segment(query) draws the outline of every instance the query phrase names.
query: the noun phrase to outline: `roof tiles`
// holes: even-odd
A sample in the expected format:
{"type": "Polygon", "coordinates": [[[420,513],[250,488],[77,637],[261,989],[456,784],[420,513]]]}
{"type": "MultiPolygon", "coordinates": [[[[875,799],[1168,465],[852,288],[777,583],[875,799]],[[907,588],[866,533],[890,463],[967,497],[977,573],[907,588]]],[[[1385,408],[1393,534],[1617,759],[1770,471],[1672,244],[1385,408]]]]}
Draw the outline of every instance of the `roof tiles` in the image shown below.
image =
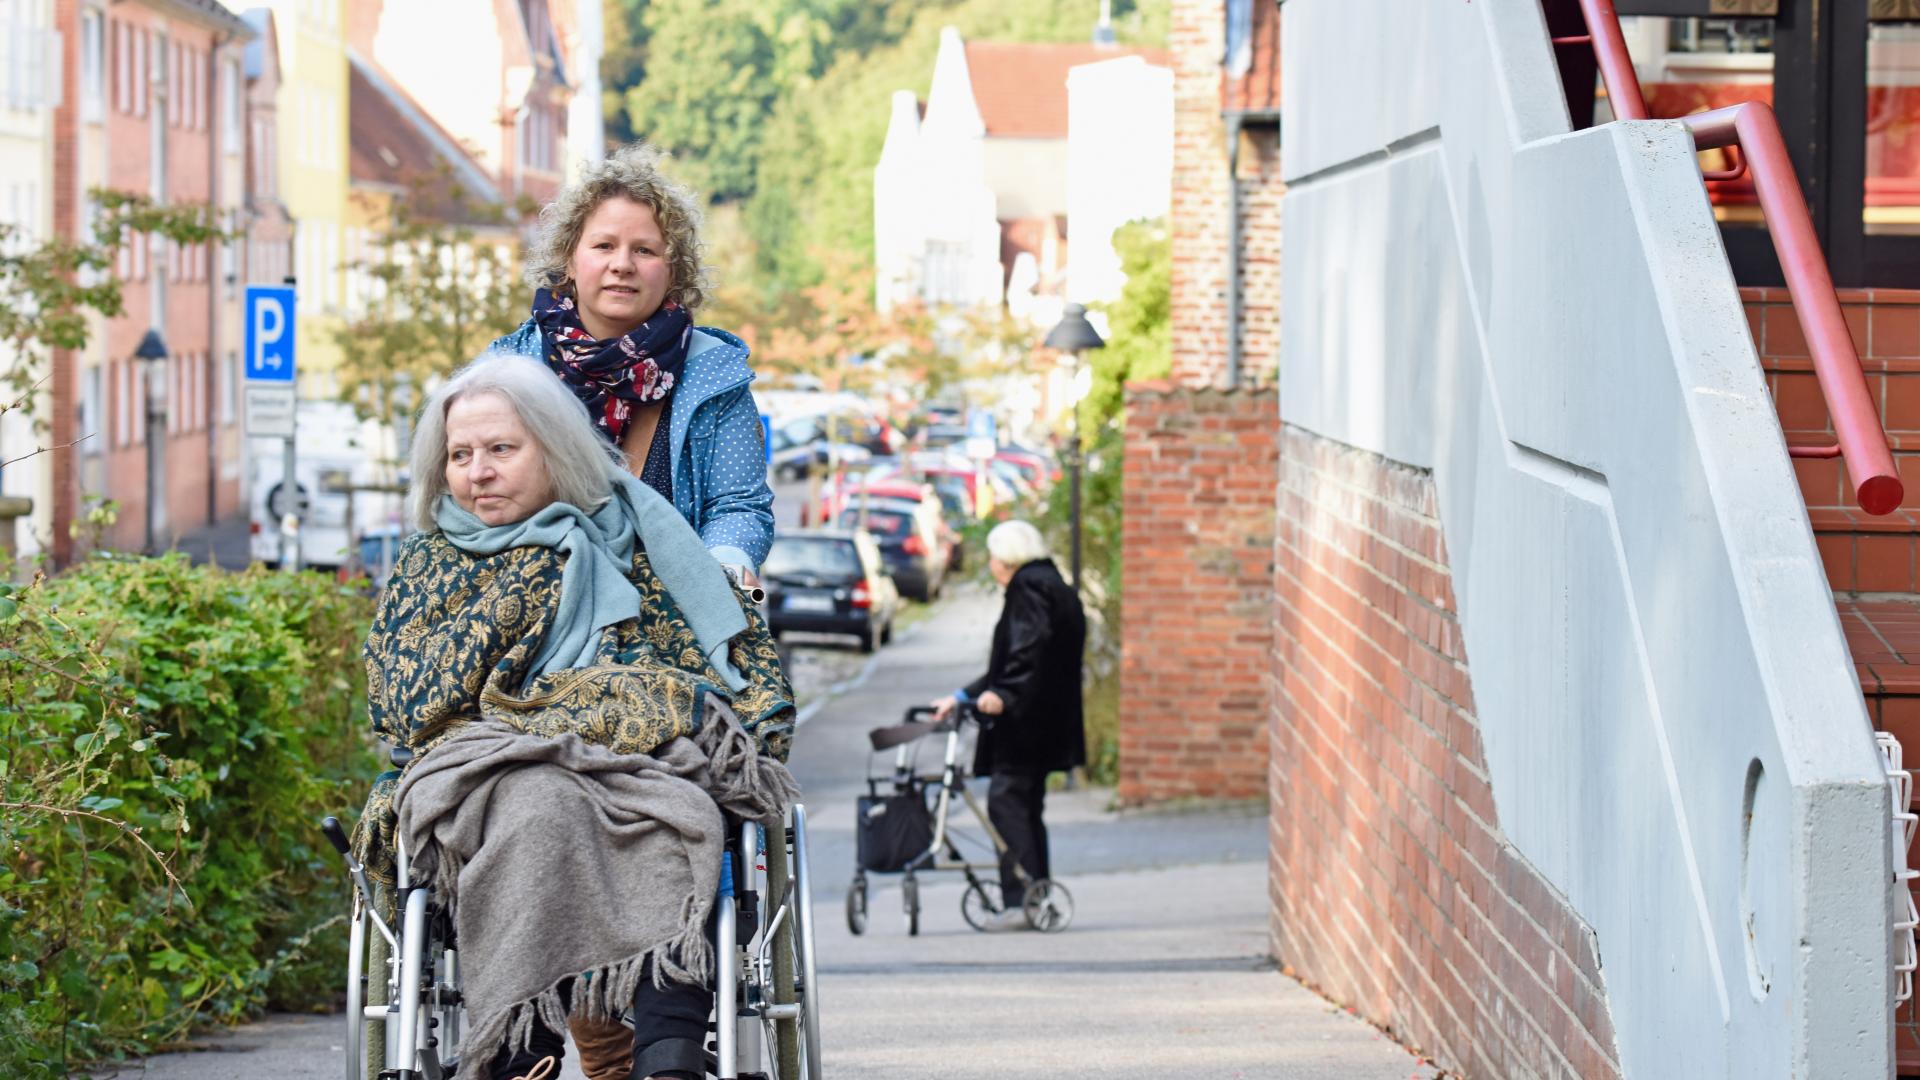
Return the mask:
{"type": "Polygon", "coordinates": [[[1137,54],[1156,66],[1169,66],[1171,57],[1166,50],[1083,44],[1044,44],[997,42],[967,42],[965,56],[977,106],[989,137],[1032,138],[1065,138],[1067,133],[1067,72],[1073,67],[1137,54]]]}

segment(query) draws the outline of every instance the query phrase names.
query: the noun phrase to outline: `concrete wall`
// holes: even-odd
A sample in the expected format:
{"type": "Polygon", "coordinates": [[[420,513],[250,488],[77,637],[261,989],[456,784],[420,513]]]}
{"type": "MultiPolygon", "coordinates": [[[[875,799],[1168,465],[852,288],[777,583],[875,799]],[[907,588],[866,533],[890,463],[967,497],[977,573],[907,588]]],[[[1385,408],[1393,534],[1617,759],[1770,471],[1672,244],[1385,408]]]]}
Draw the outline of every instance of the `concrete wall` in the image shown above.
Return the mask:
{"type": "Polygon", "coordinates": [[[1594,931],[1625,1077],[1887,1076],[1891,1067],[1887,801],[1859,692],[1795,482],[1684,130],[1676,123],[1622,124],[1571,134],[1539,6],[1514,0],[1409,5],[1382,0],[1293,0],[1285,6],[1285,179],[1281,415],[1288,425],[1432,473],[1495,809],[1508,841],[1594,931]]]}

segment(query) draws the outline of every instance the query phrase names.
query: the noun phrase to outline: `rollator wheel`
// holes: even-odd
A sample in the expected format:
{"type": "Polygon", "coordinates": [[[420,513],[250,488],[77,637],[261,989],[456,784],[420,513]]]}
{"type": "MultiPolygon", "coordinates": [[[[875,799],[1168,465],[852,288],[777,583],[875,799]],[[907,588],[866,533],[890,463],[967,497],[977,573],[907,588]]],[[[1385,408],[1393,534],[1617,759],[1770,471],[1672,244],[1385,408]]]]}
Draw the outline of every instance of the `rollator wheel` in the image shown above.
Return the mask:
{"type": "Polygon", "coordinates": [[[845,902],[845,910],[848,929],[855,937],[864,934],[868,923],[868,888],[865,876],[856,876],[847,891],[845,902]]]}
{"type": "Polygon", "coordinates": [[[1074,905],[1070,892],[1062,885],[1051,879],[1041,879],[1029,885],[1025,894],[1023,905],[1029,921],[1035,929],[1049,933],[1063,931],[1073,919],[1074,905]]]}
{"type": "Polygon", "coordinates": [[[911,873],[903,879],[902,888],[908,936],[917,936],[920,931],[920,917],[921,909],[917,879],[911,873]]]}
{"type": "Polygon", "coordinates": [[[976,879],[970,882],[961,899],[961,912],[967,924],[977,931],[986,931],[990,919],[1004,910],[1001,891],[998,883],[976,879]]]}

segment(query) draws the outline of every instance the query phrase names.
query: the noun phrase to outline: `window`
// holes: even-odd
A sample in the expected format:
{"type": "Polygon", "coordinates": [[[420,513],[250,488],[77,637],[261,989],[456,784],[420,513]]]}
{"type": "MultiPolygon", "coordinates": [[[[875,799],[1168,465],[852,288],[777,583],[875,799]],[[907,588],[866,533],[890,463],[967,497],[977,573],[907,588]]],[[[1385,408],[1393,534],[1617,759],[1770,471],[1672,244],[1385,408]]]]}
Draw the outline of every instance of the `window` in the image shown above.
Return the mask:
{"type": "Polygon", "coordinates": [[[100,454],[104,448],[102,444],[107,437],[105,424],[103,371],[101,365],[86,367],[82,376],[76,431],[81,453],[90,456],[100,454]]]}
{"type": "Polygon", "coordinates": [[[242,79],[240,64],[235,60],[229,59],[222,66],[222,135],[227,155],[237,155],[241,153],[242,133],[241,87],[242,79]]]}
{"type": "Polygon", "coordinates": [[[114,392],[114,410],[115,414],[114,443],[116,447],[125,447],[131,443],[131,395],[130,362],[111,361],[111,381],[114,392]]]}
{"type": "Polygon", "coordinates": [[[81,118],[88,122],[99,122],[103,119],[105,92],[104,88],[105,66],[102,12],[87,8],[81,12],[81,58],[80,91],[81,118]]]}
{"type": "Polygon", "coordinates": [[[116,19],[111,21],[112,55],[112,75],[115,110],[124,115],[131,111],[131,79],[129,53],[126,41],[127,29],[125,22],[116,19]]]}
{"type": "Polygon", "coordinates": [[[166,89],[166,118],[169,125],[177,128],[182,126],[184,118],[185,95],[182,86],[184,66],[181,45],[162,37],[159,50],[159,66],[165,69],[163,83],[166,89]]]}
{"type": "Polygon", "coordinates": [[[144,29],[134,30],[133,70],[134,114],[141,117],[147,117],[151,87],[149,82],[150,60],[152,41],[150,33],[144,29]]]}

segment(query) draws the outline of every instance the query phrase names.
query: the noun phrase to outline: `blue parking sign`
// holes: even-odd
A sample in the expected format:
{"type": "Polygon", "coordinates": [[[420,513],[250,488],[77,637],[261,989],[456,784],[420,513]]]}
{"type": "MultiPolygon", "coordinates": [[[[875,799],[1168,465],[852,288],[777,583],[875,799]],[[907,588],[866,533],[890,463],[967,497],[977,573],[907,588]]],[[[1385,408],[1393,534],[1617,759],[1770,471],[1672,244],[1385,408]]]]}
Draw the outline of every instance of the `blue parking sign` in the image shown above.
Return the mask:
{"type": "Polygon", "coordinates": [[[247,286],[245,293],[245,351],[244,378],[251,381],[293,382],[295,376],[295,337],[296,289],[289,286],[256,286],[247,286]]]}

